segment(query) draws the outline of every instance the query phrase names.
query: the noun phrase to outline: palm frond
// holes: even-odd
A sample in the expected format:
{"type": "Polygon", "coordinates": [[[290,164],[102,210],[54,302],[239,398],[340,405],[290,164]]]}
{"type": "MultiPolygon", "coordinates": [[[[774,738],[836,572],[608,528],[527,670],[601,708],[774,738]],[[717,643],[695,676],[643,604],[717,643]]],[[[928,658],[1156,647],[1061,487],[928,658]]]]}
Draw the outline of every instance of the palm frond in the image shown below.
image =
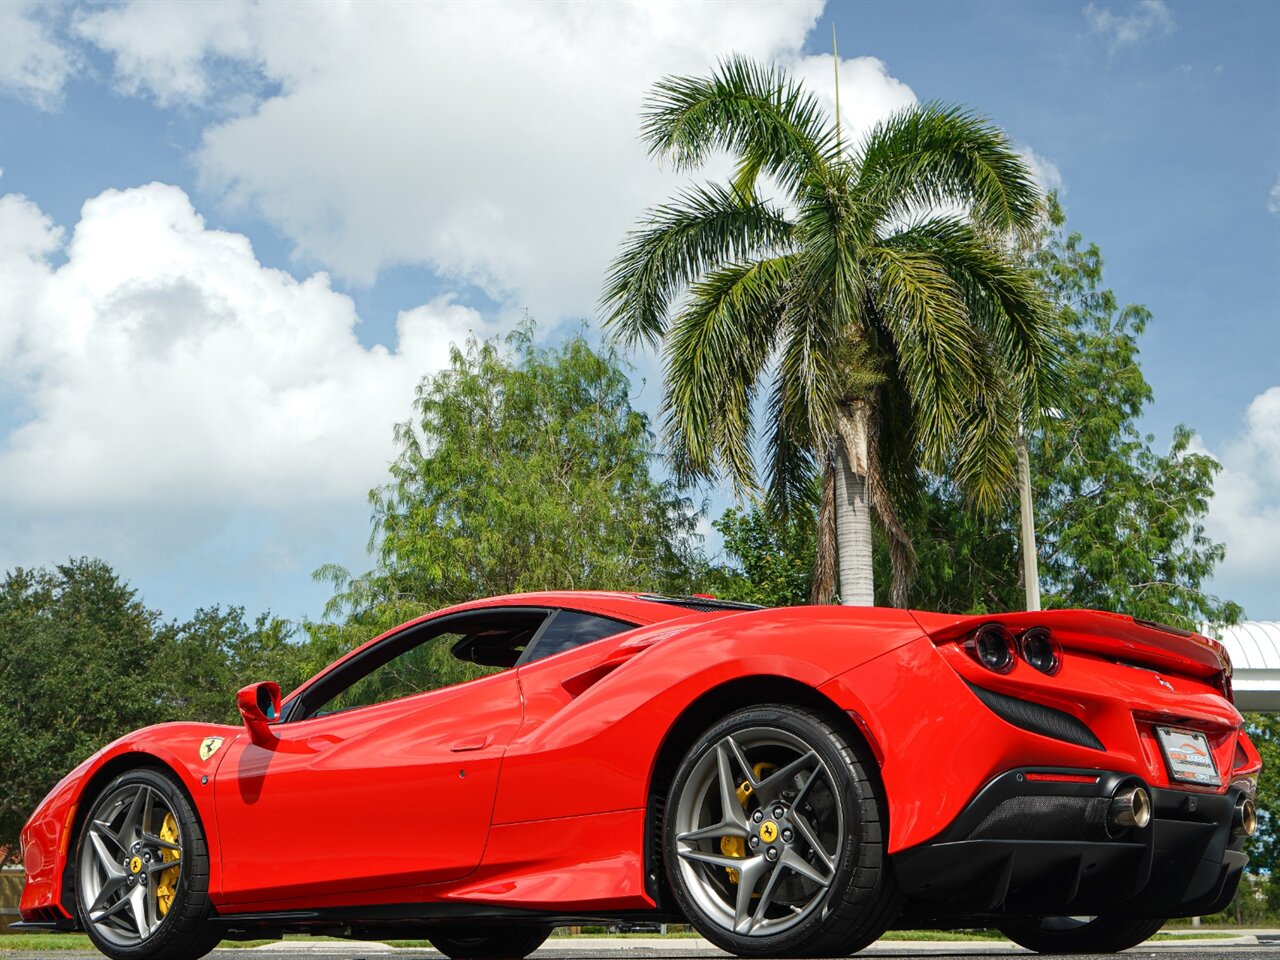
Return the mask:
{"type": "Polygon", "coordinates": [[[907,218],[921,211],[960,203],[979,226],[999,231],[1030,230],[1036,225],[1041,195],[1025,162],[1016,152],[1008,136],[987,119],[956,106],[932,103],[905,109],[876,124],[861,142],[855,162],[859,169],[855,194],[859,203],[882,224],[907,218]]]}
{"type": "Polygon", "coordinates": [[[804,251],[803,266],[797,273],[794,290],[797,301],[806,301],[809,312],[826,314],[825,326],[832,331],[847,332],[856,319],[866,286],[865,250],[875,239],[873,234],[865,231],[865,222],[858,217],[845,183],[847,173],[841,164],[818,171],[806,181],[795,217],[793,236],[796,248],[804,251]]]}
{"type": "Polygon", "coordinates": [[[962,291],[972,324],[996,347],[1022,397],[1025,417],[1034,421],[1041,409],[1059,402],[1062,380],[1062,334],[1058,320],[1036,278],[1005,251],[967,223],[952,217],[935,217],[916,224],[885,241],[885,245],[927,253],[936,258],[962,291]]]}
{"type": "Polygon", "coordinates": [[[774,346],[792,265],[791,258],[784,256],[723,267],[693,285],[688,303],[673,322],[668,341],[666,425],[673,445],[681,454],[677,462],[689,475],[707,477],[720,467],[730,478],[740,496],[756,491],[752,451],[753,405],[758,382],[774,346]]]}
{"type": "MultiPolygon", "coordinates": [[[[775,460],[770,477],[783,477],[779,456],[792,456],[801,442],[813,457],[825,457],[834,441],[836,408],[841,392],[839,347],[842,331],[836,328],[822,303],[801,295],[793,295],[785,302],[779,339],[782,348],[777,362],[776,383],[770,415],[778,423],[774,434],[775,460]],[[782,445],[785,438],[793,438],[789,446],[782,445]]],[[[808,494],[793,483],[779,490],[772,500],[784,511],[808,494]]]]}
{"type": "Polygon", "coordinates": [[[714,153],[725,150],[743,162],[739,169],[768,173],[788,190],[798,183],[809,169],[829,161],[835,140],[829,119],[823,113],[816,98],[780,69],[736,55],[721,61],[708,77],[679,76],[665,78],[655,86],[642,115],[642,140],[654,156],[670,158],[678,171],[699,167],[714,153]]]}
{"type": "Polygon", "coordinates": [[[905,390],[911,397],[916,429],[927,466],[941,469],[962,413],[960,406],[975,374],[974,338],[962,292],[936,259],[927,253],[884,246],[869,251],[875,283],[870,298],[896,355],[905,390]]]}
{"type": "Polygon", "coordinates": [[[788,246],[793,227],[776,206],[752,199],[729,187],[710,184],[686,190],[672,202],[650,210],[643,228],[632,232],[610,269],[602,299],[605,326],[629,344],[644,342],[655,346],[665,333],[671,300],[706,272],[724,263],[740,262],[777,252],[788,246]]]}
{"type": "Polygon", "coordinates": [[[811,436],[811,425],[803,393],[804,380],[789,373],[795,366],[783,364],[780,358],[767,404],[766,418],[772,425],[768,440],[769,457],[766,477],[767,505],[772,513],[784,522],[811,503],[813,486],[822,458],[811,436]]]}
{"type": "Polygon", "coordinates": [[[1015,481],[1017,424],[1019,399],[1010,387],[1010,376],[1002,368],[1001,359],[991,350],[979,350],[977,354],[976,375],[971,385],[972,391],[962,408],[962,414],[953,443],[950,476],[976,508],[982,511],[991,511],[1005,501],[1015,481]]]}

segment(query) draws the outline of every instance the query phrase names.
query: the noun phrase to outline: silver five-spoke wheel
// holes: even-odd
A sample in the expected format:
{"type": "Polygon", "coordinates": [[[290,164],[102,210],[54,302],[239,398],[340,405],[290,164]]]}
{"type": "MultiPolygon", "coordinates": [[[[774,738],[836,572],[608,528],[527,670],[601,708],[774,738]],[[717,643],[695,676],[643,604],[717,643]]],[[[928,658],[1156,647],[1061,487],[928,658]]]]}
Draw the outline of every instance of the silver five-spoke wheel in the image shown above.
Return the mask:
{"type": "Polygon", "coordinates": [[[880,936],[899,903],[884,857],[881,800],[876,771],[861,740],[826,718],[793,706],[769,705],[736,711],[711,728],[687,753],[674,778],[664,817],[665,860],[670,888],[690,922],[718,946],[740,955],[780,955],[851,951],[880,936]]]}
{"type": "Polygon", "coordinates": [[[80,892],[87,902],[86,917],[104,939],[121,946],[136,946],[155,932],[172,905],[181,868],[182,838],[174,812],[157,790],[144,782],[119,787],[99,802],[85,828],[86,850],[79,863],[80,892]]]}
{"type": "Polygon", "coordinates": [[[784,731],[766,727],[752,727],[724,736],[699,759],[675,810],[677,851],[681,872],[691,893],[705,912],[738,935],[757,936],[779,933],[797,925],[817,906],[833,879],[840,855],[839,839],[843,834],[843,814],[834,796],[834,778],[826,763],[802,740],[784,731]]]}
{"type": "Polygon", "coordinates": [[[99,793],[81,822],[75,864],[76,902],[80,923],[98,948],[116,960],[192,960],[208,952],[219,940],[216,932],[207,921],[211,910],[207,896],[208,860],[203,833],[195,810],[177,782],[168,774],[145,768],[122,773],[99,793]]]}

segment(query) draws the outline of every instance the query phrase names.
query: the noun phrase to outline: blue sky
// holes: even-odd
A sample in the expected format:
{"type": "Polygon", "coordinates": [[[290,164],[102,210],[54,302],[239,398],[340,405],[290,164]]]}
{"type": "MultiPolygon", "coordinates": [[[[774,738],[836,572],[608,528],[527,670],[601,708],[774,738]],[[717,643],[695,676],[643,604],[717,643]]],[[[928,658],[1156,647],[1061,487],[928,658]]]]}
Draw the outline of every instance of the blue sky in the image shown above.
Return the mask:
{"type": "MultiPolygon", "coordinates": [[[[1118,297],[1150,306],[1155,318],[1143,342],[1144,370],[1157,395],[1144,424],[1162,448],[1181,422],[1224,464],[1208,528],[1229,550],[1213,589],[1243,603],[1251,617],[1280,620],[1280,3],[1143,2],[566,4],[0,4],[0,566],[38,565],[81,554],[102,555],[170,617],[216,602],[314,617],[328,595],[309,572],[329,560],[364,569],[368,515],[364,493],[385,476],[392,422],[407,415],[414,382],[442,364],[450,341],[507,330],[528,309],[550,339],[593,319],[600,276],[625,229],[681,181],[648,161],[636,140],[636,114],[646,87],[666,73],[701,71],[731,50],[784,63],[832,104],[831,23],[839,30],[843,116],[852,129],[915,100],[959,101],[993,117],[1029,152],[1043,182],[1061,190],[1070,225],[1101,246],[1118,297]]],[[[652,410],[658,369],[652,357],[637,357],[638,403],[652,410]]]]}

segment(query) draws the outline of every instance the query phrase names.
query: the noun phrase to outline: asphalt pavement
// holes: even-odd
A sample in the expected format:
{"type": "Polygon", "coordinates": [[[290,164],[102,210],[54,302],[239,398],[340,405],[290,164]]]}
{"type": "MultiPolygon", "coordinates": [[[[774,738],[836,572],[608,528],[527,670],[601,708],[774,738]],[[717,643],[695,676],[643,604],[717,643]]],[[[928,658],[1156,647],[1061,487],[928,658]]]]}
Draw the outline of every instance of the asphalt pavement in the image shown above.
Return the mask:
{"type": "MultiPolygon", "coordinates": [[[[553,939],[532,955],[532,960],[694,960],[729,956],[701,939],[627,938],[603,938],[553,939]]],[[[218,949],[209,955],[210,960],[438,960],[442,956],[434,950],[393,948],[380,943],[283,941],[260,947],[241,949],[218,949]]],[[[1280,960],[1280,931],[1251,931],[1242,935],[1228,934],[1210,939],[1148,942],[1125,952],[1126,956],[1145,956],[1168,960],[1280,960]]],[[[882,941],[854,956],[863,957],[930,960],[1000,958],[1033,954],[1010,943],[995,941],[951,942],[882,941]]],[[[0,951],[2,960],[102,960],[101,954],[69,951],[31,953],[0,951]]],[[[1055,960],[1096,960],[1096,955],[1066,955],[1055,960]]]]}

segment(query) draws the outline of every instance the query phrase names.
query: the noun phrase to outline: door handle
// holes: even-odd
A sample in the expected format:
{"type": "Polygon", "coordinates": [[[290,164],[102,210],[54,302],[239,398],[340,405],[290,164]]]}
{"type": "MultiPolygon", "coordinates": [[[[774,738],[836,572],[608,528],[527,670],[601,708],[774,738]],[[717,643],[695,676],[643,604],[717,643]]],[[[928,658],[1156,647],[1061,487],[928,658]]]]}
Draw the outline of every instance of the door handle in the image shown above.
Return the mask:
{"type": "Polygon", "coordinates": [[[479,750],[489,745],[493,738],[492,735],[482,735],[461,740],[453,744],[451,748],[451,752],[462,752],[479,750]]]}

